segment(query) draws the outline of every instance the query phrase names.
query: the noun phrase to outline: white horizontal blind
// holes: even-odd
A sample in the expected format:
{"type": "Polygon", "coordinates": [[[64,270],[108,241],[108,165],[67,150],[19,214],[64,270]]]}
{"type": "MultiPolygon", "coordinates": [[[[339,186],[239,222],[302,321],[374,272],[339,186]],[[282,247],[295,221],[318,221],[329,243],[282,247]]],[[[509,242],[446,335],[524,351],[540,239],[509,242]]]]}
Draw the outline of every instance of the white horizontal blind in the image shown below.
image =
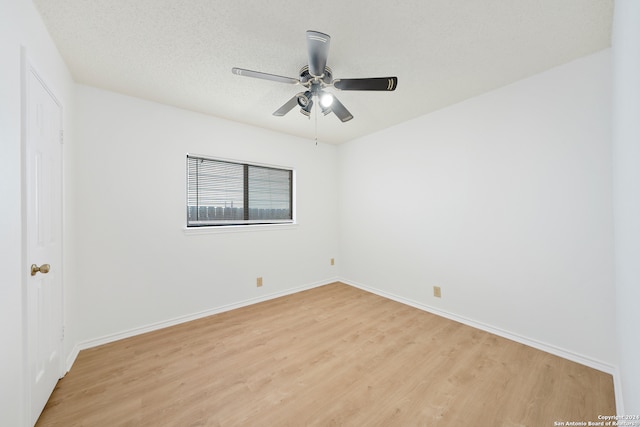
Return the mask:
{"type": "Polygon", "coordinates": [[[292,190],[293,186],[293,174],[291,170],[224,161],[191,156],[187,156],[187,227],[293,222],[292,190]]]}
{"type": "Polygon", "coordinates": [[[291,171],[279,169],[251,166],[248,166],[248,190],[249,220],[291,220],[291,171]]]}

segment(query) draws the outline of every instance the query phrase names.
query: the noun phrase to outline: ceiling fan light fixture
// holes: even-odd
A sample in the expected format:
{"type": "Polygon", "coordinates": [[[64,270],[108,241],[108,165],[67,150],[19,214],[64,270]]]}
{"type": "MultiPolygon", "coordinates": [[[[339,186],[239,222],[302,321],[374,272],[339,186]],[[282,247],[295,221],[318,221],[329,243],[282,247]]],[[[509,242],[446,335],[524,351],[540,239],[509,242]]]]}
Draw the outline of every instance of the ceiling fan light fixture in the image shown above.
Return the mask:
{"type": "Polygon", "coordinates": [[[311,100],[309,100],[306,106],[301,106],[300,111],[302,114],[308,117],[310,117],[311,110],[313,106],[313,101],[311,100]]]}
{"type": "MultiPolygon", "coordinates": [[[[298,105],[303,108],[305,108],[311,104],[312,104],[312,94],[310,91],[306,91],[298,96],[298,105]]],[[[310,106],[309,109],[310,111],[310,106]]]]}
{"type": "Polygon", "coordinates": [[[332,94],[330,93],[323,92],[320,97],[320,103],[324,111],[324,109],[328,109],[332,105],[334,98],[332,94]]]}

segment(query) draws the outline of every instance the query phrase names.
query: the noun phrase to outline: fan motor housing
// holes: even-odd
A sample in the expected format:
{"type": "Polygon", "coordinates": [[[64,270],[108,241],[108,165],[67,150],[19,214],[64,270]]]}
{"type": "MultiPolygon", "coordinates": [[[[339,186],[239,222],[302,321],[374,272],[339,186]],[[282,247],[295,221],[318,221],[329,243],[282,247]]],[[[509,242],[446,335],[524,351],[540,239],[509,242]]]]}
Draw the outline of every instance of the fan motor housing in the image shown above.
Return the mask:
{"type": "MultiPolygon", "coordinates": [[[[300,82],[304,85],[315,78],[309,73],[309,69],[308,65],[304,65],[306,66],[302,67],[299,73],[300,77],[300,82]]],[[[332,70],[327,66],[325,66],[325,71],[323,75],[320,79],[323,83],[327,84],[331,84],[332,80],[332,70]]]]}

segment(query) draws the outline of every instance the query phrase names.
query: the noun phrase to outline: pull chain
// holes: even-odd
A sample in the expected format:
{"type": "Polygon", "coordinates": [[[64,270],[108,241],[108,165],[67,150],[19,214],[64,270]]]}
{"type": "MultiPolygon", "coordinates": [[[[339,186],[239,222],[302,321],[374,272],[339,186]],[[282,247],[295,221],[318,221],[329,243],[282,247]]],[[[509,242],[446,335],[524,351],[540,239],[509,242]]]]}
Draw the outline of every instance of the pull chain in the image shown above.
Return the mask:
{"type": "MultiPolygon", "coordinates": [[[[315,144],[317,147],[318,143],[318,130],[317,132],[318,126],[318,106],[316,106],[314,115],[315,115],[315,144]]],[[[316,97],[316,100],[319,105],[319,97],[316,97]]]]}

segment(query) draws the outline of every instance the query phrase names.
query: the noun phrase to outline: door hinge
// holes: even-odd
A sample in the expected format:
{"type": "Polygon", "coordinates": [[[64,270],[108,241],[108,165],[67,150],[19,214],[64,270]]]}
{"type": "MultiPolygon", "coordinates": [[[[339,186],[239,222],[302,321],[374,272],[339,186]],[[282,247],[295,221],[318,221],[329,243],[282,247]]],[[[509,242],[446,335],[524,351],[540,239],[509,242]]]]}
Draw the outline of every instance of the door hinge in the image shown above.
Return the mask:
{"type": "Polygon", "coordinates": [[[64,341],[65,335],[65,328],[63,325],[61,332],[61,341],[64,341]]]}
{"type": "Polygon", "coordinates": [[[63,144],[64,142],[64,137],[63,130],[60,130],[60,144],[63,144]]]}

